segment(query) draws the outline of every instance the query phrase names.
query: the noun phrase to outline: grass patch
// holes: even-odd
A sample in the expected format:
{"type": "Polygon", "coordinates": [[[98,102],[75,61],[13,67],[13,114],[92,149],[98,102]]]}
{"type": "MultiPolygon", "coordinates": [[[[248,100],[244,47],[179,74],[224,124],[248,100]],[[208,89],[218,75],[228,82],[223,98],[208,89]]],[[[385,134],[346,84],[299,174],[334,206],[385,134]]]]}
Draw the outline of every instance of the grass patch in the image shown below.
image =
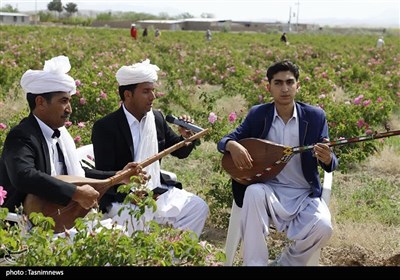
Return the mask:
{"type": "Polygon", "coordinates": [[[337,204],[337,209],[336,218],[338,222],[346,221],[361,222],[377,222],[388,225],[400,225],[400,202],[399,184],[388,178],[371,178],[365,174],[361,174],[348,181],[347,184],[335,184],[333,191],[337,204]]]}

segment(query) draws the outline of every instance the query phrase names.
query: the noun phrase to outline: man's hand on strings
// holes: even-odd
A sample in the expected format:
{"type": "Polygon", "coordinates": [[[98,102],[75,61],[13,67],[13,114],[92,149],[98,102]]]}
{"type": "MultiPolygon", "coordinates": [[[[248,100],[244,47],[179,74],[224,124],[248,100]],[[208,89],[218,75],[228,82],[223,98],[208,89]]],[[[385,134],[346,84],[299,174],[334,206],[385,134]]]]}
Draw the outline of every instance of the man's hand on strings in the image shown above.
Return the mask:
{"type": "Polygon", "coordinates": [[[253,166],[252,161],[253,163],[253,160],[247,149],[236,141],[231,140],[227,142],[225,150],[230,152],[233,161],[236,167],[237,168],[241,170],[246,169],[251,169],[253,166]]]}
{"type": "MultiPolygon", "coordinates": [[[[149,178],[147,175],[147,172],[143,170],[139,163],[135,162],[129,162],[123,169],[123,170],[117,172],[117,174],[128,169],[130,169],[134,170],[134,174],[130,176],[137,176],[138,180],[140,180],[136,183],[144,184],[149,178]]],[[[125,184],[129,184],[130,182],[130,177],[126,177],[122,182],[125,184]]]]}
{"type": "MultiPolygon", "coordinates": [[[[317,143],[314,147],[314,155],[317,159],[319,161],[326,165],[330,165],[332,161],[332,152],[330,148],[327,144],[321,143],[317,143]]],[[[324,137],[323,142],[328,142],[329,140],[325,138],[324,137]]]]}
{"type": "Polygon", "coordinates": [[[83,184],[85,185],[77,186],[75,191],[72,197],[72,201],[73,200],[80,204],[79,205],[85,209],[95,208],[99,206],[98,205],[99,192],[91,186],[87,184],[83,184]]]}

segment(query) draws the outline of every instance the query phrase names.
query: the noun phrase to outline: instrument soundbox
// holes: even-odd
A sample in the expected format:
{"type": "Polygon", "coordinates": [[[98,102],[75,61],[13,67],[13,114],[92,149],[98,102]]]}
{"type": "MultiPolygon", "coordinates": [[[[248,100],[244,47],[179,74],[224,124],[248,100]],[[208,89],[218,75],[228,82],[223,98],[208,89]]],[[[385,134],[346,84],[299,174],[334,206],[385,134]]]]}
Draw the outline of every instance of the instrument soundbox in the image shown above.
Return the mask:
{"type": "MultiPolygon", "coordinates": [[[[222,158],[222,167],[227,173],[231,175],[232,179],[244,185],[249,185],[254,183],[263,182],[273,178],[279,174],[288,162],[295,154],[305,152],[313,149],[314,145],[301,146],[297,147],[293,147],[282,145],[266,140],[255,138],[247,138],[237,141],[247,149],[253,160],[253,167],[250,169],[240,169],[236,167],[229,152],[226,152],[222,158]]],[[[369,135],[338,140],[324,143],[331,147],[381,138],[400,135],[400,130],[377,133],[369,135]]]]}
{"type": "MultiPolygon", "coordinates": [[[[76,218],[85,216],[91,210],[81,207],[79,203],[72,201],[66,206],[62,206],[48,201],[42,198],[32,194],[28,194],[25,199],[24,204],[24,212],[28,215],[33,212],[41,212],[45,216],[54,218],[55,224],[54,233],[62,232],[66,229],[70,229],[74,226],[76,218]]],[[[109,178],[102,180],[88,178],[76,176],[62,175],[56,176],[56,178],[75,185],[80,186],[85,184],[89,184],[99,192],[98,203],[107,190],[111,187],[121,182],[124,178],[132,176],[135,174],[135,170],[131,169],[127,169],[109,178]]],[[[143,168],[182,147],[188,143],[193,141],[201,137],[209,131],[205,129],[184,140],[141,162],[140,165],[143,168]]]]}

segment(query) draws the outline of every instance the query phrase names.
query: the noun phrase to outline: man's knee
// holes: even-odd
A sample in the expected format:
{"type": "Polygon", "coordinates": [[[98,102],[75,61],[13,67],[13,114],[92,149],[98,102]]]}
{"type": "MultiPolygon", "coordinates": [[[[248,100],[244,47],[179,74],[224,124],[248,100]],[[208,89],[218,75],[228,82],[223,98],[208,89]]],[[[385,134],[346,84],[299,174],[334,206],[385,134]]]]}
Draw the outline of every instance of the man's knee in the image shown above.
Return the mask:
{"type": "Polygon", "coordinates": [[[330,221],[325,219],[320,219],[316,224],[316,230],[320,236],[321,240],[321,245],[324,246],[328,241],[331,237],[333,233],[333,229],[332,225],[330,221]]]}
{"type": "Polygon", "coordinates": [[[206,202],[201,198],[197,196],[194,196],[190,202],[194,204],[193,211],[195,211],[199,213],[199,216],[207,216],[209,212],[209,208],[206,202]]]}
{"type": "Polygon", "coordinates": [[[265,192],[261,185],[257,184],[252,184],[254,185],[250,185],[246,190],[245,196],[244,197],[244,201],[250,201],[250,203],[254,202],[255,201],[263,200],[265,197],[265,192]]]}

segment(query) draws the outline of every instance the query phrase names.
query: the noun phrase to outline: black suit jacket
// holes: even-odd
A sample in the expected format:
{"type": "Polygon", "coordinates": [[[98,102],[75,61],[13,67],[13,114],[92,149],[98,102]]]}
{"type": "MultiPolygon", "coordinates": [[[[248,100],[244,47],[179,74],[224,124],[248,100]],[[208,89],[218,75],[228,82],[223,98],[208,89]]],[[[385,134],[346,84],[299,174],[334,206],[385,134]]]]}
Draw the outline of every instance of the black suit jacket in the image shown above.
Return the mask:
{"type": "MultiPolygon", "coordinates": [[[[50,157],[47,144],[39,125],[32,113],[28,117],[23,119],[18,125],[11,129],[4,143],[2,155],[0,159],[0,185],[4,187],[7,192],[7,195],[4,206],[14,212],[16,207],[20,206],[28,193],[36,195],[56,204],[67,205],[75,191],[76,185],[59,180],[51,175],[50,157]]],[[[94,170],[88,170],[86,176],[101,179],[113,176],[116,172],[105,172],[94,170]]]]}
{"type": "MultiPolygon", "coordinates": [[[[92,141],[94,148],[94,154],[96,169],[108,171],[114,171],[121,170],[129,162],[133,162],[134,147],[129,125],[122,107],[110,114],[95,122],[92,131],[92,141]]],[[[160,111],[154,110],[159,152],[174,145],[184,140],[181,136],[176,134],[167,123],[163,115],[160,111]]],[[[122,202],[127,194],[116,193],[118,186],[114,186],[104,195],[100,203],[100,208],[103,212],[113,202],[122,202]]],[[[189,145],[174,151],[171,155],[181,158],[185,158],[190,154],[193,149],[194,145],[189,145]]],[[[164,179],[161,175],[161,183],[166,183],[164,179]]],[[[182,187],[179,183],[175,186],[182,187]]]]}

